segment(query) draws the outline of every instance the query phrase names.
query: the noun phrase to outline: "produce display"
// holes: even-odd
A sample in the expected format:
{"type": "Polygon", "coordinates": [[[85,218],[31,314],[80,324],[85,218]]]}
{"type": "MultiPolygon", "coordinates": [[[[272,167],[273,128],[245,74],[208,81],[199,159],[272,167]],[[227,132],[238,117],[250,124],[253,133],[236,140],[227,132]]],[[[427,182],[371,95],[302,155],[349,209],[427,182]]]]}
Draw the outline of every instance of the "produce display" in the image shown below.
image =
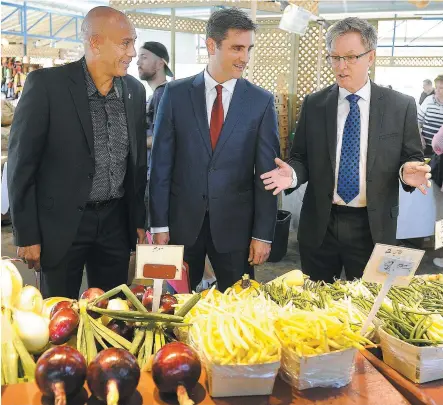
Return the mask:
{"type": "Polygon", "coordinates": [[[276,320],[275,329],[277,335],[280,341],[285,347],[294,351],[300,357],[305,356],[323,354],[333,351],[355,347],[362,350],[365,343],[371,345],[373,343],[352,330],[348,319],[343,317],[343,313],[335,310],[318,310],[314,312],[300,310],[284,313],[276,320]]]}
{"type": "Polygon", "coordinates": [[[189,333],[189,340],[193,346],[201,350],[207,361],[223,365],[231,364],[244,365],[259,364],[278,361],[280,357],[280,345],[274,333],[274,322],[279,308],[276,304],[262,295],[255,297],[251,295],[248,287],[237,294],[234,289],[224,295],[213,289],[202,299],[198,302],[185,318],[185,322],[192,324],[189,333]]]}
{"type": "Polygon", "coordinates": [[[153,288],[137,285],[130,287],[122,285],[106,292],[96,288],[87,289],[77,302],[60,296],[44,300],[37,288],[23,285],[22,279],[12,260],[1,260],[1,294],[2,358],[1,377],[2,385],[33,381],[45,396],[52,397],[55,405],[67,405],[70,397],[79,393],[85,383],[93,395],[108,405],[115,405],[132,396],[137,389],[141,373],[150,372],[159,393],[175,393],[181,405],[194,404],[190,398],[204,367],[211,381],[208,391],[213,396],[239,395],[220,392],[226,388],[213,379],[237,376],[244,384],[245,395],[254,395],[256,384],[268,384],[271,390],[278,371],[292,378],[283,380],[299,389],[321,386],[338,387],[349,383],[353,367],[347,367],[339,385],[334,383],[334,361],[327,358],[341,352],[351,353],[346,360],[352,365],[353,355],[349,349],[359,350],[378,341],[378,328],[399,340],[418,347],[433,346],[443,351],[443,276],[414,277],[408,287],[392,287],[366,334],[362,337],[360,330],[380,290],[380,285],[360,281],[313,282],[299,270],[292,271],[266,284],[261,284],[245,275],[223,294],[214,288],[201,293],[189,294],[162,294],[158,313],[152,313],[153,288]],[[313,383],[302,375],[301,359],[315,359],[326,355],[316,368],[323,363],[325,380],[313,383]],[[257,380],[257,370],[266,370],[262,380],[257,380]]]}

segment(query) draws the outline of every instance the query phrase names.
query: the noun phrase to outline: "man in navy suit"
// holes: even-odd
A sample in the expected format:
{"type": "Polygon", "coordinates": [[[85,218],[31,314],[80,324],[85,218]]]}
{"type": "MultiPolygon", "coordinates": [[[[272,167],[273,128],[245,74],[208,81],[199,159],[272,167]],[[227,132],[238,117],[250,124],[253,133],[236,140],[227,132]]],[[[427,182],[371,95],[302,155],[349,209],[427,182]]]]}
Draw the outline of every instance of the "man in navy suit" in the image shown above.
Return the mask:
{"type": "Polygon", "coordinates": [[[274,158],[279,155],[279,141],[273,95],[243,79],[242,75],[249,59],[256,27],[246,14],[234,8],[215,11],[207,23],[207,44],[209,63],[205,71],[193,77],[172,82],[167,85],[157,113],[152,157],[150,195],[151,228],[155,244],[179,244],[185,246],[185,260],[190,266],[191,288],[195,289],[202,277],[207,254],[215,271],[220,291],[224,290],[247,273],[253,276],[253,265],[262,264],[269,256],[275,228],[277,209],[277,198],[265,190],[259,175],[275,168],[274,158]]]}

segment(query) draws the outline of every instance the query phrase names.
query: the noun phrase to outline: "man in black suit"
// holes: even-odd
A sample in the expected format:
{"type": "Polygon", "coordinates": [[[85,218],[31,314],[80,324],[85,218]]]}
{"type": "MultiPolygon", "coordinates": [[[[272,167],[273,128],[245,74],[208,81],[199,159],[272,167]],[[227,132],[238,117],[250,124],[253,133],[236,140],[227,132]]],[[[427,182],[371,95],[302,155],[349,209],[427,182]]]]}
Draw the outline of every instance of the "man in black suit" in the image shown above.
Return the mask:
{"type": "Polygon", "coordinates": [[[84,266],[86,265],[89,286],[107,290],[126,282],[130,250],[135,247],[136,241],[143,242],[145,213],[143,198],[146,184],[146,150],[145,89],[135,78],[126,75],[129,64],[136,53],[134,46],[136,36],[135,29],[124,14],[109,7],[98,7],[91,10],[85,18],[82,27],[86,56],[79,61],[62,67],[35,71],[29,75],[13,121],[9,146],[8,183],[14,232],[19,256],[26,260],[30,269],[41,270],[41,287],[44,297],[59,296],[78,298],[84,266]]]}
{"type": "Polygon", "coordinates": [[[191,288],[195,289],[203,276],[206,253],[214,269],[219,289],[224,291],[245,273],[254,274],[251,265],[262,264],[269,255],[276,221],[277,198],[264,190],[259,174],[275,168],[274,158],[279,155],[279,145],[276,114],[272,94],[241,78],[253,46],[254,23],[240,10],[234,8],[220,10],[212,14],[207,25],[207,43],[209,63],[205,71],[193,77],[172,82],[167,85],[160,104],[155,125],[150,184],[150,212],[155,244],[171,243],[185,245],[185,261],[189,264],[191,288]]]}
{"type": "Polygon", "coordinates": [[[375,243],[395,244],[398,212],[398,186],[399,178],[404,189],[412,192],[416,186],[424,193],[429,185],[430,167],[423,164],[423,154],[418,130],[416,106],[413,98],[374,84],[368,78],[369,67],[374,63],[377,35],[374,27],[367,22],[357,18],[347,18],[332,26],[327,34],[328,60],[335,74],[337,83],[305,98],[296,131],[290,157],[287,163],[277,159],[278,168],[261,176],[267,188],[276,194],[283,190],[292,191],[304,183],[308,183],[302,207],[298,236],[302,269],[314,280],[330,281],[339,276],[344,267],[348,279],[361,276],[375,243]]]}

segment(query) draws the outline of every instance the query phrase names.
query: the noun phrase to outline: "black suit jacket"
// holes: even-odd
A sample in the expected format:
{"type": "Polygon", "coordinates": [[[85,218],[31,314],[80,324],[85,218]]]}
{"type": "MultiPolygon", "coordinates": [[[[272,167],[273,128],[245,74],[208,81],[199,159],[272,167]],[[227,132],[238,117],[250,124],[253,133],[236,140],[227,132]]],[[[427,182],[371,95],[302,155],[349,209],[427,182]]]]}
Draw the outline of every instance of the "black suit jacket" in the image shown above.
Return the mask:
{"type": "MultiPolygon", "coordinates": [[[[15,241],[18,246],[42,245],[41,263],[43,267],[57,265],[64,256],[75,238],[80,219],[91,190],[95,164],[94,155],[94,137],[82,63],[78,61],[65,66],[35,71],[29,74],[19,103],[16,110],[11,130],[8,158],[8,185],[12,220],[14,229],[15,241]]],[[[127,171],[124,183],[126,205],[128,213],[128,229],[131,246],[136,246],[136,228],[144,228],[145,210],[143,199],[146,182],[146,98],[144,86],[131,76],[124,76],[123,81],[123,91],[130,145],[127,171]]]]}
{"type": "Polygon", "coordinates": [[[206,105],[204,76],[201,72],[197,76],[172,82],[167,85],[160,104],[155,124],[150,183],[150,201],[151,227],[169,227],[172,243],[191,246],[196,242],[206,213],[209,211],[211,234],[216,250],[221,253],[242,250],[248,246],[252,237],[273,241],[277,210],[277,198],[265,190],[259,175],[275,168],[274,160],[279,154],[279,141],[273,95],[243,79],[237,81],[228,112],[216,148],[212,152],[206,105]]]}
{"type": "MultiPolygon", "coordinates": [[[[389,89],[380,87],[371,82],[371,91],[366,175],[367,187],[367,206],[371,232],[374,243],[394,244],[396,239],[396,228],[399,211],[398,196],[399,168],[407,161],[423,161],[423,156],[417,121],[416,105],[413,98],[389,89]]],[[[325,236],[332,204],[335,178],[337,131],[338,85],[334,85],[308,96],[304,100],[290,156],[289,163],[295,170],[297,177],[297,188],[302,184],[308,182],[301,212],[298,235],[299,243],[312,247],[319,247],[325,236]]],[[[405,191],[414,191],[411,187],[402,184],[405,191]]]]}

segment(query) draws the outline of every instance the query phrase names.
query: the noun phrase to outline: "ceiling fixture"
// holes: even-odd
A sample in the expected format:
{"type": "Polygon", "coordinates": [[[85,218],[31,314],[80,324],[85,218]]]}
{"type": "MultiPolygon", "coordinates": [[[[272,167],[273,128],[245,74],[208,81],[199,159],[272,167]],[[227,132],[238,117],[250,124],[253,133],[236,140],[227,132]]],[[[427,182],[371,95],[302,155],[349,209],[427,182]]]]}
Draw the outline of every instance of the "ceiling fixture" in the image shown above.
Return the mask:
{"type": "Polygon", "coordinates": [[[303,8],[297,6],[286,1],[281,1],[280,3],[283,10],[283,14],[279,24],[279,28],[285,31],[296,34],[300,35],[304,35],[306,31],[310,21],[314,21],[321,25],[326,29],[331,25],[328,22],[303,8]]]}
{"type": "Polygon", "coordinates": [[[9,44],[9,43],[8,39],[4,38],[1,38],[1,45],[4,46],[8,46],[9,44]]]}

